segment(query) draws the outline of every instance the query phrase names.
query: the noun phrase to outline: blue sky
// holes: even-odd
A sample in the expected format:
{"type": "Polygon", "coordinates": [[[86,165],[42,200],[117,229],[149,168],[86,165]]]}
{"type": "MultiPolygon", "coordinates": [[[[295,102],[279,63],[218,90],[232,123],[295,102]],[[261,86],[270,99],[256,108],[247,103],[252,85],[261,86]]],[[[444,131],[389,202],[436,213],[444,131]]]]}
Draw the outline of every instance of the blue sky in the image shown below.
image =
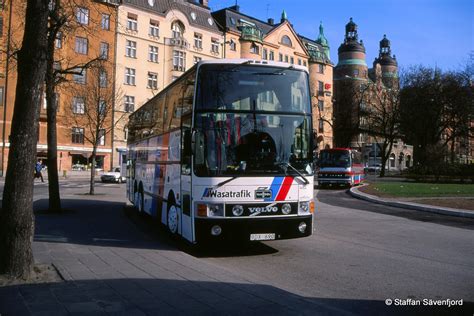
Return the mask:
{"type": "MultiPolygon", "coordinates": [[[[396,54],[400,66],[405,67],[410,65],[421,64],[434,67],[436,65],[444,70],[456,70],[462,68],[466,63],[470,52],[474,52],[474,0],[361,0],[357,1],[331,0],[324,1],[308,0],[238,0],[241,12],[265,21],[270,17],[279,22],[283,9],[287,12],[288,18],[298,33],[313,39],[317,38],[319,31],[319,22],[323,21],[326,36],[330,44],[332,61],[337,65],[337,49],[343,40],[345,32],[345,25],[353,16],[354,22],[358,24],[359,39],[363,39],[366,49],[368,65],[372,65],[373,60],[378,54],[379,42],[385,33],[392,43],[392,53],[396,54]]],[[[213,11],[236,4],[234,0],[209,0],[209,5],[213,11]]]]}

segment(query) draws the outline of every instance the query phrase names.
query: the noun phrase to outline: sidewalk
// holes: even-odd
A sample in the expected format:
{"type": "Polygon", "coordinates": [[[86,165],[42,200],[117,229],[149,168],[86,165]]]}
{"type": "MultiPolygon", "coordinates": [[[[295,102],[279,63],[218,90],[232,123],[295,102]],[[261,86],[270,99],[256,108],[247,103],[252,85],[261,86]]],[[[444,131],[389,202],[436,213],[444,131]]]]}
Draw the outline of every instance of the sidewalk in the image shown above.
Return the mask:
{"type": "MultiPolygon", "coordinates": [[[[36,264],[53,264],[64,278],[65,282],[0,287],[0,315],[63,315],[76,314],[99,315],[111,314],[118,315],[209,315],[246,315],[269,314],[288,315],[321,313],[327,315],[339,314],[334,306],[329,306],[316,299],[304,297],[267,284],[260,284],[255,280],[250,280],[181,251],[168,238],[138,229],[130,217],[138,217],[134,212],[124,211],[125,202],[113,202],[98,198],[87,200],[79,197],[63,200],[64,208],[72,210],[64,214],[36,214],[36,229],[34,241],[34,253],[36,264]]],[[[35,203],[35,209],[42,209],[47,201],[41,199],[35,203]]]]}
{"type": "Polygon", "coordinates": [[[353,187],[348,191],[353,197],[365,200],[371,202],[384,205],[402,208],[406,208],[421,211],[434,213],[453,216],[461,217],[474,218],[474,211],[470,210],[460,209],[445,207],[435,206],[408,201],[401,198],[381,198],[377,196],[368,194],[360,191],[357,187],[353,187]]]}

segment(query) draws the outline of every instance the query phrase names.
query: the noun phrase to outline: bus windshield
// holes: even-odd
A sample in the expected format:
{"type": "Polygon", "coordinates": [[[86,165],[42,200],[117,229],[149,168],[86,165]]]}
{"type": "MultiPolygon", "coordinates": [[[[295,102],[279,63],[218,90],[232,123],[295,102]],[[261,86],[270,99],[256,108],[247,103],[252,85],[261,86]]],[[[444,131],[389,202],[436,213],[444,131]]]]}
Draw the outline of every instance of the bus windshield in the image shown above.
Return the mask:
{"type": "Polygon", "coordinates": [[[336,151],[337,150],[333,150],[329,151],[322,151],[320,155],[320,161],[319,159],[320,167],[334,167],[349,168],[351,165],[351,161],[350,152],[346,150],[342,150],[336,151]]]}
{"type": "Polygon", "coordinates": [[[303,71],[289,68],[283,68],[253,65],[225,64],[204,64],[199,69],[197,93],[195,111],[206,110],[249,111],[296,112],[310,114],[311,112],[307,74],[303,71]]]}
{"type": "Polygon", "coordinates": [[[198,146],[203,149],[201,155],[195,155],[195,171],[197,176],[253,175],[260,174],[271,174],[292,173],[291,168],[284,168],[288,163],[303,174],[312,174],[312,151],[310,147],[311,123],[309,116],[244,113],[197,113],[195,129],[200,136],[201,142],[198,146]]]}

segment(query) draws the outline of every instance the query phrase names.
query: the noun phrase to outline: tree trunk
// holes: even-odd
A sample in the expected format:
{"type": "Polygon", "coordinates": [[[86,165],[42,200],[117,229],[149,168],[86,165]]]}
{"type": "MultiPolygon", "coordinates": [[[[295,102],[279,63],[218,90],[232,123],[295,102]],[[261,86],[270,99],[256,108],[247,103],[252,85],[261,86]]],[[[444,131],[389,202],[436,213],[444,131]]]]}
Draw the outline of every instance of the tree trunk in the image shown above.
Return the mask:
{"type": "Polygon", "coordinates": [[[96,148],[94,145],[93,152],[91,158],[92,159],[91,170],[90,185],[90,189],[89,193],[90,195],[94,195],[96,193],[94,192],[95,186],[95,172],[96,154],[96,148]]]}
{"type": "Polygon", "coordinates": [[[3,208],[0,214],[0,273],[15,277],[28,278],[33,264],[32,245],[34,230],[33,201],[33,178],[36,155],[36,147],[38,136],[40,107],[46,70],[48,11],[48,0],[28,0],[25,18],[25,30],[21,49],[18,54],[18,77],[10,139],[10,146],[3,198],[3,208]]]}
{"type": "Polygon", "coordinates": [[[48,178],[49,200],[49,211],[54,212],[61,212],[61,204],[59,188],[57,155],[57,128],[56,130],[57,101],[55,96],[54,71],[53,67],[54,63],[53,57],[54,51],[53,47],[53,52],[49,51],[46,80],[46,90],[47,112],[47,152],[48,178]]]}

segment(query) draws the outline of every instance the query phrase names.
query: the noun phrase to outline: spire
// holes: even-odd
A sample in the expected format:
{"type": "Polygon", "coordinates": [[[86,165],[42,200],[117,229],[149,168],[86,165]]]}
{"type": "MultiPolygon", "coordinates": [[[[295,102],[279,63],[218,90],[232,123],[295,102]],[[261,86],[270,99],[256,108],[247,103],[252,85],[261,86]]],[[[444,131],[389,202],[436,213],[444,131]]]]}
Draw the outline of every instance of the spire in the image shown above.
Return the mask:
{"type": "Polygon", "coordinates": [[[389,56],[390,56],[391,53],[390,42],[387,38],[385,33],[381,42],[380,40],[379,47],[380,47],[379,51],[379,55],[380,57],[384,55],[389,56]]]}
{"type": "Polygon", "coordinates": [[[286,11],[284,9],[281,15],[281,22],[283,23],[284,21],[288,20],[286,11]]]}
{"type": "Polygon", "coordinates": [[[356,42],[358,38],[357,29],[357,23],[356,25],[353,21],[353,18],[351,17],[349,22],[350,23],[346,24],[345,30],[346,28],[346,34],[345,36],[348,41],[352,40],[356,40],[356,42]]]}
{"type": "Polygon", "coordinates": [[[317,40],[315,41],[318,43],[323,47],[325,55],[326,55],[327,59],[330,59],[329,50],[329,44],[327,39],[324,34],[324,29],[322,21],[320,22],[319,31],[319,35],[317,40]]]}

